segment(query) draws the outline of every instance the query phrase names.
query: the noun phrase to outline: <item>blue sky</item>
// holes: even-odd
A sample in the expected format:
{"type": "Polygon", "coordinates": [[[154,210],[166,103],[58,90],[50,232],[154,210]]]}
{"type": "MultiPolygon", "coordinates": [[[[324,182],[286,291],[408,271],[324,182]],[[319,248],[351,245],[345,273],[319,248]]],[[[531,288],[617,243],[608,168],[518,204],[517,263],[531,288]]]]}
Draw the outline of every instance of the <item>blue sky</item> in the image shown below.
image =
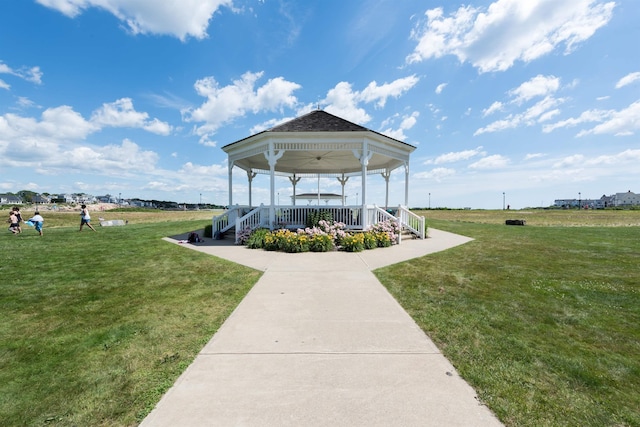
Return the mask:
{"type": "MultiPolygon", "coordinates": [[[[165,200],[227,204],[228,196],[226,156],[220,147],[318,108],[416,146],[410,165],[410,206],[502,208],[503,192],[510,207],[549,206],[554,199],[599,197],[629,190],[640,193],[640,24],[638,0],[510,0],[453,2],[416,0],[321,1],[237,0],[15,0],[0,3],[0,191],[81,192],[165,200]]],[[[248,203],[246,172],[234,168],[234,202],[248,203]]],[[[384,179],[372,176],[368,181],[368,203],[384,204],[384,179]]],[[[390,205],[401,203],[404,197],[404,171],[398,171],[391,178],[390,205]]],[[[257,177],[253,184],[253,202],[268,202],[268,177],[257,177]]],[[[351,179],[346,187],[347,203],[354,203],[361,183],[351,179]]],[[[321,180],[322,192],[341,192],[337,180],[321,180]]],[[[282,200],[293,191],[285,178],[275,184],[282,200]]],[[[300,181],[296,192],[316,192],[317,181],[300,181]]]]}

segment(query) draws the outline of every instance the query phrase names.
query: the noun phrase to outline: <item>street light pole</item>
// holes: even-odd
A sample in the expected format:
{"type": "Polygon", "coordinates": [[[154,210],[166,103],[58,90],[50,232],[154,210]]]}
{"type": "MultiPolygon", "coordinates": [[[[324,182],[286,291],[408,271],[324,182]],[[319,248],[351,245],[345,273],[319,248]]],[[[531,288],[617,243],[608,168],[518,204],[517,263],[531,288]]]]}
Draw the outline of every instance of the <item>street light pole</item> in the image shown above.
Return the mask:
{"type": "Polygon", "coordinates": [[[428,196],[429,196],[428,203],[428,208],[431,209],[431,203],[430,196],[431,198],[431,194],[429,191],[428,196]]]}
{"type": "Polygon", "coordinates": [[[506,208],[506,199],[505,192],[503,192],[503,210],[507,209],[506,208]]]}
{"type": "Polygon", "coordinates": [[[581,192],[579,192],[578,208],[579,209],[581,209],[581,192]]]}

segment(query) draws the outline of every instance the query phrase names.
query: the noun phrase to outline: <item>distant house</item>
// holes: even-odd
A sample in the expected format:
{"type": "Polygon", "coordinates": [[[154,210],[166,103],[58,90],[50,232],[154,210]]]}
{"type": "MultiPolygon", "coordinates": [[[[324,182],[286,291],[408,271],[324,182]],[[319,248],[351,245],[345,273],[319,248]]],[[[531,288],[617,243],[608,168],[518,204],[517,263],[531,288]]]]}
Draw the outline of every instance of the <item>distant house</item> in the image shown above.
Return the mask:
{"type": "Polygon", "coordinates": [[[640,194],[636,194],[630,191],[623,193],[617,193],[612,197],[614,206],[640,206],[640,194]]]}
{"type": "Polygon", "coordinates": [[[0,205],[10,205],[23,204],[23,203],[22,199],[18,196],[6,194],[0,194],[0,205]]]}
{"type": "Polygon", "coordinates": [[[44,196],[39,194],[32,197],[32,202],[38,204],[47,204],[51,203],[51,198],[47,196],[44,196]]]}
{"type": "Polygon", "coordinates": [[[609,196],[604,195],[599,199],[557,199],[553,202],[555,206],[565,208],[577,207],[579,206],[584,208],[601,209],[611,207],[640,206],[640,194],[636,194],[630,191],[623,193],[619,193],[609,196]]]}

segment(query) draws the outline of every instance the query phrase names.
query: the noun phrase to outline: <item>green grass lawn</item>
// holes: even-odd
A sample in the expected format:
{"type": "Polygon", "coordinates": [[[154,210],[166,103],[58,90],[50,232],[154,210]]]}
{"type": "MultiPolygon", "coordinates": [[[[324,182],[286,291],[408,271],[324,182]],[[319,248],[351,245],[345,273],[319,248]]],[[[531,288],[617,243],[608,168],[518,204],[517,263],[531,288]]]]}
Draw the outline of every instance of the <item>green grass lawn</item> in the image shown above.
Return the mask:
{"type": "MultiPolygon", "coordinates": [[[[475,238],[469,244],[375,271],[378,277],[477,391],[480,398],[508,426],[640,426],[640,212],[582,212],[426,211],[429,226],[475,238]],[[505,218],[527,218],[526,227],[504,227],[505,218]]],[[[194,358],[260,276],[260,272],[166,242],[160,238],[203,228],[210,213],[104,213],[106,219],[128,219],[130,225],[77,232],[78,214],[45,213],[45,236],[41,239],[31,227],[18,237],[2,229],[0,244],[4,262],[0,266],[0,425],[14,426],[127,426],[139,423],[194,358]]]]}
{"type": "MultiPolygon", "coordinates": [[[[434,341],[462,375],[476,390],[482,402],[486,403],[507,426],[639,426],[640,419],[640,227],[600,227],[593,223],[567,226],[507,226],[489,221],[474,222],[472,212],[466,218],[453,221],[431,219],[428,226],[472,237],[474,241],[453,249],[378,270],[377,276],[419,325],[434,341]]],[[[522,218],[515,211],[507,217],[522,218]]]]}
{"type": "Polygon", "coordinates": [[[0,266],[0,396],[0,426],[43,426],[136,425],[154,406],[238,304],[261,274],[257,271],[163,241],[162,237],[202,228],[208,221],[145,223],[78,232],[74,214],[73,227],[45,227],[43,238],[26,225],[24,234],[15,236],[4,230],[0,237],[0,246],[3,262],[0,266]]]}

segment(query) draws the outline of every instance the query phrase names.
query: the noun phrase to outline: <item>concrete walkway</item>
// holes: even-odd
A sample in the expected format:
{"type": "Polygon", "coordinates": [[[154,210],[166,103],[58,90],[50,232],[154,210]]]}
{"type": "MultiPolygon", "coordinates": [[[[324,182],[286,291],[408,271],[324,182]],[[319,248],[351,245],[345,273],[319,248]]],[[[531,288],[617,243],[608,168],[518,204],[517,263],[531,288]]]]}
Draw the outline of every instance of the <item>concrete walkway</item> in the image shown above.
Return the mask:
{"type": "Polygon", "coordinates": [[[373,275],[374,269],[456,246],[472,240],[462,236],[431,229],[427,240],[404,240],[401,245],[357,253],[340,252],[291,254],[253,250],[221,241],[185,246],[261,270],[265,273],[184,373],[143,422],[142,426],[495,426],[502,425],[489,410],[477,401],[474,390],[460,378],[450,363],[373,275]]]}

